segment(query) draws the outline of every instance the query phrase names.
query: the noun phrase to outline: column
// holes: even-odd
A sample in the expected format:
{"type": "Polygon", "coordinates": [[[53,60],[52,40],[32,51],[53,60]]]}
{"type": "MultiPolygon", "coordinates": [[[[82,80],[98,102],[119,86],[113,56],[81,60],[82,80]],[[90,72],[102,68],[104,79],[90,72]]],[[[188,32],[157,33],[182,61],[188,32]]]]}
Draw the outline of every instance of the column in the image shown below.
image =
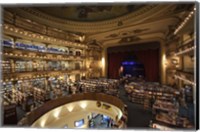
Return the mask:
{"type": "Polygon", "coordinates": [[[103,77],[107,77],[107,67],[108,63],[107,52],[107,47],[104,47],[102,53],[102,57],[101,61],[102,65],[102,75],[103,77]]]}
{"type": "Polygon", "coordinates": [[[160,73],[161,81],[160,79],[161,83],[162,84],[166,84],[166,49],[164,41],[160,41],[160,57],[161,55],[160,62],[160,71],[161,75],[160,73]]]}

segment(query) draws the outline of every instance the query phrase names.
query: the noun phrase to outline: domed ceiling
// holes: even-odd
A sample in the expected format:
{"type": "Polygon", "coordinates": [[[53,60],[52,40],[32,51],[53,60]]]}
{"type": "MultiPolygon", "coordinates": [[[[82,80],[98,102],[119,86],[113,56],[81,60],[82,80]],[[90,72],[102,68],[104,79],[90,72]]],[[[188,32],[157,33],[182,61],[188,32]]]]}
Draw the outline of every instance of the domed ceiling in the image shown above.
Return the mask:
{"type": "Polygon", "coordinates": [[[144,5],[139,4],[137,5],[128,5],[124,4],[116,5],[118,4],[112,5],[108,5],[78,5],[58,6],[35,7],[35,9],[36,9],[42,12],[55,17],[67,20],[77,21],[90,22],[100,21],[107,20],[119,17],[127,14],[137,10],[144,6],[144,5]]]}
{"type": "MultiPolygon", "coordinates": [[[[114,46],[124,44],[130,44],[148,41],[161,41],[165,40],[167,35],[173,34],[174,31],[180,23],[181,23],[194,7],[194,3],[180,4],[132,4],[128,3],[124,4],[110,4],[103,5],[93,4],[86,5],[81,4],[77,5],[49,5],[25,7],[12,7],[6,8],[6,11],[13,13],[18,15],[17,19],[24,18],[45,26],[40,26],[39,31],[46,33],[46,28],[52,30],[52,32],[47,32],[47,34],[53,34],[60,37],[64,34],[68,36],[64,38],[74,41],[90,44],[96,44],[104,46],[114,46]]],[[[8,20],[10,23],[10,18],[7,14],[8,20]]]]}

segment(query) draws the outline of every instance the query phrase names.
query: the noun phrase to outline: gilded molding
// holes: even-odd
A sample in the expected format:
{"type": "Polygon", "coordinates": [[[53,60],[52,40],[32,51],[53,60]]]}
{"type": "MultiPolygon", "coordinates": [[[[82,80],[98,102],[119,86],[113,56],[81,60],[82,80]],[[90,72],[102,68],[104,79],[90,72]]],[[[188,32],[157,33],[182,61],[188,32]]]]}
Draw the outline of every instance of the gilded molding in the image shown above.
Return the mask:
{"type": "Polygon", "coordinates": [[[67,20],[59,19],[43,13],[39,11],[29,8],[23,8],[19,9],[19,8],[14,11],[18,12],[21,16],[29,17],[29,19],[33,19],[36,21],[48,21],[48,24],[60,29],[71,31],[88,33],[99,32],[115,28],[119,28],[118,23],[119,21],[123,21],[126,25],[129,24],[135,24],[143,20],[143,19],[147,19],[147,18],[169,8],[170,8],[170,6],[154,5],[148,5],[132,13],[114,19],[97,22],[79,22],[67,20]]]}

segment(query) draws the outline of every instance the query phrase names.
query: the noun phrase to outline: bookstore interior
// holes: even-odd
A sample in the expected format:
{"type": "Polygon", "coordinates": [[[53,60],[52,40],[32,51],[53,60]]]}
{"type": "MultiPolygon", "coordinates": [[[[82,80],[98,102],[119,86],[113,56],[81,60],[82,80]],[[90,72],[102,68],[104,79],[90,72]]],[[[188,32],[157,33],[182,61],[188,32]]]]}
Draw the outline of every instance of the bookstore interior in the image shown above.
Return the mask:
{"type": "Polygon", "coordinates": [[[67,4],[57,5],[38,5],[2,6],[2,23],[1,59],[0,63],[2,76],[0,81],[1,87],[1,99],[2,127],[59,128],[115,129],[139,129],[162,130],[190,130],[196,129],[196,101],[197,86],[195,78],[196,64],[196,37],[195,24],[197,6],[197,3],[164,3],[144,4],[124,3],[116,4],[112,3],[103,5],[88,4],[71,5],[67,4]]]}

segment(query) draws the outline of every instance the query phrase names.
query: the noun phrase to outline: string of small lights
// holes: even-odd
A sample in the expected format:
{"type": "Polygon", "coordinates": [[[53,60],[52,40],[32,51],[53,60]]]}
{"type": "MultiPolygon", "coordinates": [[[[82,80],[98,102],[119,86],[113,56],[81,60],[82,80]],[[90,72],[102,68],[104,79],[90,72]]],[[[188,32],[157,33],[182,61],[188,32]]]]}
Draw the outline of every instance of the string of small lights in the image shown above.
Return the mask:
{"type": "Polygon", "coordinates": [[[192,10],[189,14],[184,20],[176,29],[174,32],[174,35],[176,35],[183,27],[191,18],[194,14],[194,13],[196,10],[195,6],[193,10],[193,12],[192,10]]]}

